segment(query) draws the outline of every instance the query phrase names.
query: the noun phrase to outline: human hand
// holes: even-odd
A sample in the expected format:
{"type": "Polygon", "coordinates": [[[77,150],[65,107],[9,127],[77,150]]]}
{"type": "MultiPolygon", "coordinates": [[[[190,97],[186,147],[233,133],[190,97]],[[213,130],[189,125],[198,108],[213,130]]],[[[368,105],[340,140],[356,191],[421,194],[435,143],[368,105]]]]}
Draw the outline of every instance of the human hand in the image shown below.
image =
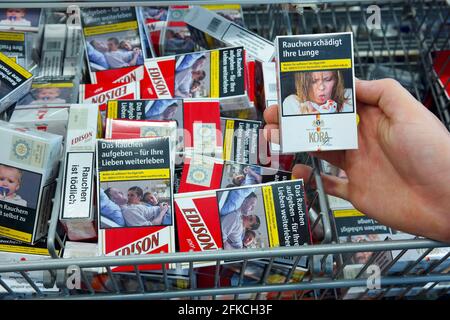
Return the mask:
{"type": "MultiPolygon", "coordinates": [[[[390,79],[370,81],[356,81],[356,95],[360,120],[358,128],[358,137],[359,149],[323,152],[315,152],[311,154],[342,169],[346,172],[348,179],[322,175],[325,192],[352,202],[355,208],[384,224],[402,231],[450,243],[450,133],[437,118],[415,99],[397,81],[390,79]]],[[[263,115],[267,123],[265,133],[268,139],[278,143],[278,107],[270,106],[263,115]]],[[[293,169],[293,176],[306,179],[310,176],[311,168],[304,165],[296,165],[293,169]]]]}
{"type": "Polygon", "coordinates": [[[141,49],[136,47],[136,48],[133,49],[133,52],[135,56],[139,56],[141,53],[141,49]]]}

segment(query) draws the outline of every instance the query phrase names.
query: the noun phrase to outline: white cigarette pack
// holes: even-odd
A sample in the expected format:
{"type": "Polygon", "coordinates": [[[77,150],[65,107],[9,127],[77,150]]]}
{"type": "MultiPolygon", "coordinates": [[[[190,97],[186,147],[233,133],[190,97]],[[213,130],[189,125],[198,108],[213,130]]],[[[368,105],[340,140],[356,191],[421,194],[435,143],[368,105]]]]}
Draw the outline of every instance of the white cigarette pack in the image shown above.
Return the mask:
{"type": "Polygon", "coordinates": [[[48,76],[52,77],[57,76],[61,76],[63,68],[64,60],[64,51],[66,42],[67,28],[66,24],[46,24],[45,26],[44,37],[42,47],[42,55],[40,69],[40,76],[48,76]]]}
{"type": "Polygon", "coordinates": [[[93,187],[94,179],[95,146],[96,140],[98,121],[98,104],[81,104],[79,105],[71,105],[68,124],[64,165],[63,192],[61,207],[61,220],[70,219],[84,219],[93,220],[92,204],[94,191],[93,187]]]}
{"type": "Polygon", "coordinates": [[[230,46],[243,46],[248,53],[257,59],[263,62],[268,62],[272,60],[274,55],[274,47],[272,42],[262,37],[223,17],[219,14],[198,6],[192,6],[184,17],[184,21],[191,26],[197,29],[230,46]]]}
{"type": "Polygon", "coordinates": [[[55,187],[54,180],[58,171],[58,165],[61,153],[62,137],[58,135],[31,129],[2,121],[0,121],[0,135],[2,139],[2,146],[3,150],[0,154],[0,236],[28,243],[34,243],[46,234],[47,226],[51,211],[51,200],[55,187]]]}
{"type": "Polygon", "coordinates": [[[28,105],[16,106],[10,118],[9,122],[47,132],[60,135],[65,138],[67,130],[67,125],[69,113],[69,104],[64,104],[60,106],[34,105],[28,105]]]}
{"type": "Polygon", "coordinates": [[[278,36],[275,41],[276,51],[280,137],[280,144],[282,153],[358,149],[356,106],[355,99],[354,76],[353,41],[352,32],[338,33],[288,36],[278,36]]]}

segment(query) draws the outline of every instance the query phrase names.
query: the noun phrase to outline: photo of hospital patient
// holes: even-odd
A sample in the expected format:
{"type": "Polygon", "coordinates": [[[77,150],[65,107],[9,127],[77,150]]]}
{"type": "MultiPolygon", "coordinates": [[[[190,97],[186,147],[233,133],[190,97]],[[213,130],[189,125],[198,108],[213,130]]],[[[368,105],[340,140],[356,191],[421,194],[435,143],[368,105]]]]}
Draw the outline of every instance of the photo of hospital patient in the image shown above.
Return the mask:
{"type": "Polygon", "coordinates": [[[86,37],[86,49],[91,71],[99,71],[142,65],[144,62],[144,58],[139,35],[136,30],[131,30],[107,34],[108,35],[97,35],[86,37]]]}
{"type": "Polygon", "coordinates": [[[137,181],[122,181],[104,182],[100,184],[99,196],[100,214],[100,225],[102,229],[126,227],[163,226],[172,225],[171,185],[170,180],[139,180],[137,181]]]}

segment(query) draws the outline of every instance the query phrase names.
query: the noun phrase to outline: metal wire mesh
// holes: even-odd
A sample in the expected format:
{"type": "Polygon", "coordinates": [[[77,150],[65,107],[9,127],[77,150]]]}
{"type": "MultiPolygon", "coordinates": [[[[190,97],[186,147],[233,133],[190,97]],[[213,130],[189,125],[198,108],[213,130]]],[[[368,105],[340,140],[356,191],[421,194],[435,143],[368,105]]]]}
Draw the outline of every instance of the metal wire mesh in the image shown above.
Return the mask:
{"type": "MultiPolygon", "coordinates": [[[[58,259],[54,244],[61,242],[56,233],[59,212],[54,210],[49,232],[48,247],[53,259],[14,265],[0,265],[0,298],[109,299],[324,299],[383,299],[417,297],[437,297],[449,294],[449,254],[443,254],[439,260],[427,261],[433,249],[447,245],[422,239],[365,243],[338,243],[334,224],[321,183],[319,162],[305,154],[298,154],[295,162],[310,164],[314,169],[306,184],[306,192],[312,230],[317,243],[311,246],[265,250],[179,254],[127,257],[107,257],[76,259],[58,259]],[[381,272],[380,289],[369,289],[367,271],[374,260],[393,250],[398,250],[397,255],[381,272]],[[2,279],[8,273],[12,273],[30,285],[29,293],[19,293],[2,279]],[[374,252],[369,260],[355,269],[356,275],[348,277],[348,267],[352,266],[350,257],[357,252],[374,252]],[[71,279],[67,268],[73,266],[80,268],[80,287],[71,289],[67,281],[71,279]],[[161,272],[142,272],[138,267],[145,264],[161,264],[161,272]],[[131,265],[134,272],[114,273],[112,266],[131,265]],[[403,264],[398,263],[413,250],[423,250],[421,254],[403,264]],[[166,268],[168,262],[188,265],[188,269],[174,271],[166,268]],[[39,287],[30,272],[42,272],[46,281],[39,287]],[[213,266],[206,268],[195,268],[196,261],[211,261],[213,266]],[[98,275],[96,268],[102,268],[105,272],[98,275]]],[[[381,16],[380,25],[377,29],[368,25],[367,3],[331,3],[306,6],[294,6],[278,4],[244,6],[244,15],[247,27],[271,41],[277,35],[348,31],[353,31],[355,36],[355,70],[357,77],[365,79],[392,77],[398,80],[420,101],[431,99],[434,110],[450,129],[449,101],[446,92],[449,84],[440,80],[449,63],[448,54],[437,71],[434,65],[436,51],[449,50],[449,8],[445,1],[429,1],[389,2],[378,2],[381,16]]],[[[59,207],[60,191],[59,187],[54,202],[55,209],[59,207]]]]}

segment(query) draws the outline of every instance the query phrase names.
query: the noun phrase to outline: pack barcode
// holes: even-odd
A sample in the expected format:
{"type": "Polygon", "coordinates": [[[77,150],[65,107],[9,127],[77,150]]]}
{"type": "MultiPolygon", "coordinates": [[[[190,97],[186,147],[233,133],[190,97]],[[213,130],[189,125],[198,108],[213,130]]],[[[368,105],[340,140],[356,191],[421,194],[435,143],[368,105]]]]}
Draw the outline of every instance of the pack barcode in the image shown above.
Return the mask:
{"type": "Polygon", "coordinates": [[[61,50],[61,42],[59,41],[50,41],[52,42],[47,42],[46,45],[46,50],[61,50]]]}
{"type": "Polygon", "coordinates": [[[269,91],[272,92],[276,91],[277,90],[276,85],[276,83],[269,83],[269,91]]]}
{"type": "Polygon", "coordinates": [[[222,22],[218,19],[217,18],[213,18],[210,22],[207,28],[207,30],[213,32],[213,33],[217,32],[218,28],[222,22]]]}

